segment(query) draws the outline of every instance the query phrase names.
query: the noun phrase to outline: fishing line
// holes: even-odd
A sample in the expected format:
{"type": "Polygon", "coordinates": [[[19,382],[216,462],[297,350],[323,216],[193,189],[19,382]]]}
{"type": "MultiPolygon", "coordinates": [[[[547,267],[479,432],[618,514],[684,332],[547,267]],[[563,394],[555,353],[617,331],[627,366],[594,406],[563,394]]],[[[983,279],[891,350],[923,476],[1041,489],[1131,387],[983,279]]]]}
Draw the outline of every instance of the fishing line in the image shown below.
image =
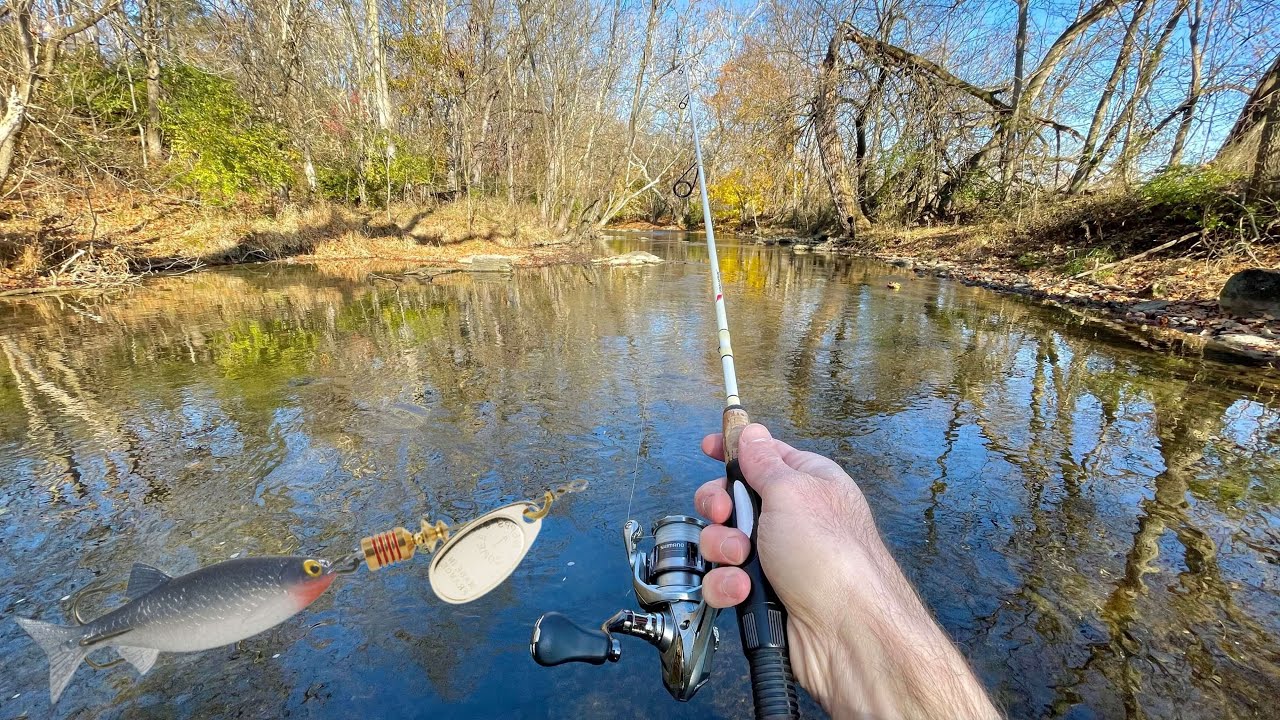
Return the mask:
{"type": "Polygon", "coordinates": [[[647,393],[647,387],[638,384],[638,389],[641,393],[639,399],[638,414],[640,417],[640,436],[638,442],[633,471],[631,487],[626,514],[624,517],[628,519],[631,517],[631,511],[638,478],[638,471],[641,455],[644,445],[644,440],[646,431],[645,412],[647,393]]]}

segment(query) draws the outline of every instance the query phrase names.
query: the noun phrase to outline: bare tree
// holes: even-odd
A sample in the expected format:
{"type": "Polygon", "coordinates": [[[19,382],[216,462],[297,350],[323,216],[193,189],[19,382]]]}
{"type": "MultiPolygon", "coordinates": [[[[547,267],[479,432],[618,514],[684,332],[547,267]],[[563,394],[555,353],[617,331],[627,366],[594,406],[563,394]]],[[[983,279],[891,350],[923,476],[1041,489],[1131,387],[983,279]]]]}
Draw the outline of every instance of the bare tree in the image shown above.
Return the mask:
{"type": "Polygon", "coordinates": [[[120,0],[109,0],[97,8],[87,8],[75,13],[62,13],[35,0],[14,0],[6,11],[12,17],[6,21],[7,29],[15,35],[19,49],[19,65],[14,83],[10,86],[0,119],[0,188],[7,180],[11,171],[18,143],[26,126],[30,107],[44,83],[53,73],[59,51],[68,40],[92,27],[117,7],[120,0]]]}

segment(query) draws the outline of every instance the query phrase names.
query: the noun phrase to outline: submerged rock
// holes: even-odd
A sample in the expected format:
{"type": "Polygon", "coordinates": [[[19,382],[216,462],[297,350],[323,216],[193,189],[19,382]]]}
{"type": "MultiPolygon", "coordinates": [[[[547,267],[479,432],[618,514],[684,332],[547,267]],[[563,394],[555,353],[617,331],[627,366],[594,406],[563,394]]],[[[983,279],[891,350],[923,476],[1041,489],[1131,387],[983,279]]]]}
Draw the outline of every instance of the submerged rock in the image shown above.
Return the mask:
{"type": "Polygon", "coordinates": [[[468,270],[472,272],[513,272],[515,257],[503,255],[475,255],[460,259],[460,262],[471,265],[468,270]]]}
{"type": "Polygon", "coordinates": [[[656,264],[664,262],[662,258],[645,251],[634,251],[622,255],[597,259],[593,261],[598,264],[603,264],[611,266],[626,266],[656,264]]]}
{"type": "Polygon", "coordinates": [[[801,243],[793,244],[792,250],[796,253],[805,253],[811,251],[811,246],[806,244],[801,243]]]}
{"type": "Polygon", "coordinates": [[[1237,272],[1226,282],[1219,296],[1219,305],[1223,311],[1235,315],[1245,315],[1253,313],[1266,313],[1280,318],[1280,271],[1252,268],[1237,272]]]}

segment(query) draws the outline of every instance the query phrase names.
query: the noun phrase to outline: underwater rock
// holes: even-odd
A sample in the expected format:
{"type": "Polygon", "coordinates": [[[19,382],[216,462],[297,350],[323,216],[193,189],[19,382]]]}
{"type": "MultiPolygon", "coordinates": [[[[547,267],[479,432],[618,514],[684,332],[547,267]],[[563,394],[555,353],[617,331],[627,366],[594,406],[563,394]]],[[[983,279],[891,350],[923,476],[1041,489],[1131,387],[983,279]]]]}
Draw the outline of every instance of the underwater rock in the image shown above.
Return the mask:
{"type": "Polygon", "coordinates": [[[475,255],[468,258],[463,258],[461,262],[470,264],[468,270],[472,272],[513,272],[515,257],[503,255],[475,255]]]}
{"type": "Polygon", "coordinates": [[[634,251],[622,255],[604,258],[600,258],[593,261],[598,264],[604,264],[612,266],[624,266],[658,264],[664,262],[662,258],[644,251],[634,251]]]}

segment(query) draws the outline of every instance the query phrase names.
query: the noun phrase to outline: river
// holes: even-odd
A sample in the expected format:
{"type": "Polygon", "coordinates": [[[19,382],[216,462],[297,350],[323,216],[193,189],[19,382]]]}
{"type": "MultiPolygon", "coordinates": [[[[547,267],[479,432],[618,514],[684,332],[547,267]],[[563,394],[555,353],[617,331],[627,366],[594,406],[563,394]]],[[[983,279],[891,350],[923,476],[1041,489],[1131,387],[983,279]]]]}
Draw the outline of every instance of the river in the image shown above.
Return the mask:
{"type": "MultiPolygon", "coordinates": [[[[722,399],[704,248],[674,235],[628,233],[609,240],[615,250],[647,249],[670,262],[640,269],[566,266],[518,271],[513,277],[456,274],[428,282],[373,275],[365,264],[269,264],[154,279],[135,289],[93,297],[25,299],[0,306],[0,718],[49,718],[47,660],[11,617],[66,621],[71,592],[97,581],[119,590],[136,560],[178,573],[235,556],[290,553],[337,557],[364,535],[427,517],[455,522],[580,477],[590,488],[556,502],[532,551],[508,582],[474,604],[453,607],[437,600],[427,584],[426,559],[342,579],[305,613],[235,647],[162,657],[144,679],[128,666],[78,670],[55,715],[76,718],[649,717],[730,718],[749,714],[750,694],[732,613],[724,614],[712,681],[687,705],[668,698],[652,648],[625,637],[620,664],[540,669],[527,655],[530,628],[541,612],[556,609],[592,626],[634,601],[619,533],[628,513],[643,522],[692,509],[692,491],[719,470],[696,449],[701,435],[718,427],[722,399]]],[[[841,461],[863,488],[887,542],[938,617],[1012,718],[1252,718],[1274,713],[1280,679],[1280,410],[1256,371],[1140,350],[1067,312],[866,261],[738,244],[728,240],[720,253],[744,403],[778,436],[841,461]]]]}

